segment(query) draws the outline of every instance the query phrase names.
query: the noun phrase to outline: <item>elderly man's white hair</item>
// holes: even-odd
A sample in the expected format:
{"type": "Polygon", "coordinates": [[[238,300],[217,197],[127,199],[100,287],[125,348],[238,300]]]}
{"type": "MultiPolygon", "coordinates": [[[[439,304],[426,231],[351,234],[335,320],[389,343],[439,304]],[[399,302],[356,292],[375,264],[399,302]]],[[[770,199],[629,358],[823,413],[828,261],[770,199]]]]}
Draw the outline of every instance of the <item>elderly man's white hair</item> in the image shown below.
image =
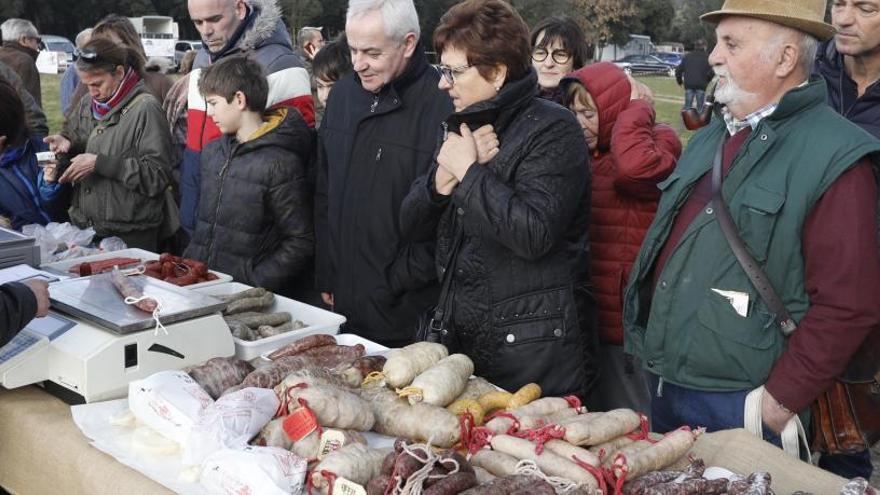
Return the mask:
{"type": "Polygon", "coordinates": [[[397,41],[403,41],[408,33],[414,33],[417,40],[420,35],[419,19],[412,0],[349,0],[346,22],[350,22],[367,13],[374,11],[379,11],[382,18],[386,33],[391,38],[397,41]]]}
{"type": "Polygon", "coordinates": [[[2,38],[3,42],[8,42],[17,41],[22,37],[39,37],[39,33],[34,24],[27,20],[18,18],[11,18],[0,24],[0,31],[2,31],[2,38]]]}
{"type": "Polygon", "coordinates": [[[80,48],[88,42],[92,32],[92,28],[90,27],[85,29],[78,33],[75,39],[75,46],[80,48]]]}
{"type": "Polygon", "coordinates": [[[797,44],[799,53],[798,68],[807,75],[811,73],[817,54],[819,43],[818,39],[811,35],[789,27],[774,24],[774,27],[780,32],[765,44],[764,57],[771,57],[787,42],[793,41],[797,44]]]}

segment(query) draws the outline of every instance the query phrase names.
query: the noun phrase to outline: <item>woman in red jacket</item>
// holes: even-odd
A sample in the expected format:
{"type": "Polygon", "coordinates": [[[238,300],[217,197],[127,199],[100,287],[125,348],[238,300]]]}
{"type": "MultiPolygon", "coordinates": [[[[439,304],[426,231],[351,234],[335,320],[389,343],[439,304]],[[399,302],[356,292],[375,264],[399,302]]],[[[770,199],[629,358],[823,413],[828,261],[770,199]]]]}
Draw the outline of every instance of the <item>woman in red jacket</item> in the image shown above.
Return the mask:
{"type": "Polygon", "coordinates": [[[660,194],[656,186],[671,173],[683,148],[675,131],[668,126],[655,124],[655,111],[640,90],[639,85],[612,63],[597,63],[573,72],[562,80],[563,103],[574,112],[583,130],[591,154],[592,188],[590,241],[591,247],[591,276],[598,304],[599,332],[601,344],[600,376],[589,405],[592,409],[603,410],[625,407],[643,411],[649,410],[650,396],[647,379],[640,365],[623,354],[622,300],[629,273],[645,235],[655,215],[660,194]]]}

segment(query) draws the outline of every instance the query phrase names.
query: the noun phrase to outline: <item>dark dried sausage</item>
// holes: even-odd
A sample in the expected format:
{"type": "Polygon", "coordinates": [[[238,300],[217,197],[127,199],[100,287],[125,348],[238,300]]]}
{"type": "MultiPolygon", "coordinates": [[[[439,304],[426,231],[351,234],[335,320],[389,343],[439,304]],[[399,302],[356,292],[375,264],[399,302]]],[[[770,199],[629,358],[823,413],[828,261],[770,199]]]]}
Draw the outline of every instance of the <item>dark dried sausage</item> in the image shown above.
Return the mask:
{"type": "Polygon", "coordinates": [[[474,473],[462,472],[458,472],[441,479],[423,491],[423,495],[455,495],[464,491],[477,485],[476,477],[474,473]]]}
{"type": "Polygon", "coordinates": [[[271,353],[268,357],[273,360],[278,359],[282,357],[295,355],[307,350],[324,346],[332,345],[336,345],[337,341],[333,335],[321,334],[315,334],[300,339],[284,346],[271,353]]]}

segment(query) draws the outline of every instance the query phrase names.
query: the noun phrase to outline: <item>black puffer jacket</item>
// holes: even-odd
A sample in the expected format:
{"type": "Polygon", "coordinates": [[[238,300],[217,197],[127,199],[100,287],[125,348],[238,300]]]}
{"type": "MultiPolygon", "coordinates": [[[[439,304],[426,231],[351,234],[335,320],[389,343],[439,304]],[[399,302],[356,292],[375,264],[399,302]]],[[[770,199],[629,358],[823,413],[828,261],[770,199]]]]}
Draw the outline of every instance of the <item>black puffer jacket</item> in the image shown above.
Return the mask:
{"type": "Polygon", "coordinates": [[[232,275],[236,281],[262,287],[296,297],[295,287],[311,283],[309,272],[314,253],[314,241],[312,197],[307,176],[307,163],[314,144],[314,135],[298,112],[281,109],[274,112],[261,130],[269,130],[256,138],[239,144],[232,135],[225,135],[206,146],[201,155],[201,194],[195,233],[184,256],[206,262],[210,268],[232,275]]]}
{"type": "Polygon", "coordinates": [[[533,71],[522,79],[505,85],[494,99],[478,103],[447,120],[448,130],[458,129],[462,121],[473,129],[490,122],[499,136],[500,152],[487,165],[472,165],[450,198],[434,193],[435,165],[427,175],[416,180],[401,210],[401,231],[413,242],[437,238],[436,266],[441,273],[448,260],[458,228],[463,236],[454,268],[451,292],[453,339],[448,343],[471,356],[476,366],[475,373],[510,391],[530,382],[540,383],[545,395],[577,394],[583,398],[595,378],[595,335],[593,302],[586,283],[589,278],[589,245],[590,171],[583,158],[589,155],[582,132],[570,111],[537,97],[537,78],[533,71]]]}
{"type": "Polygon", "coordinates": [[[316,195],[317,262],[318,288],[335,296],[335,310],[348,318],[346,330],[391,347],[402,346],[411,342],[419,315],[436,302],[438,289],[434,267],[434,242],[408,243],[400,238],[398,222],[400,206],[414,180],[430,168],[440,123],[452,112],[450,98],[438,89],[439,74],[427,62],[420,43],[403,74],[375,94],[363,89],[355,73],[344,77],[332,89],[319,133],[320,137],[316,195]]]}
{"type": "Polygon", "coordinates": [[[828,104],[836,111],[874,136],[880,138],[880,82],[876,81],[867,87],[864,93],[860,98],[857,85],[846,72],[843,55],[837,52],[835,42],[831,40],[820,45],[813,73],[825,79],[828,93],[828,104]]]}

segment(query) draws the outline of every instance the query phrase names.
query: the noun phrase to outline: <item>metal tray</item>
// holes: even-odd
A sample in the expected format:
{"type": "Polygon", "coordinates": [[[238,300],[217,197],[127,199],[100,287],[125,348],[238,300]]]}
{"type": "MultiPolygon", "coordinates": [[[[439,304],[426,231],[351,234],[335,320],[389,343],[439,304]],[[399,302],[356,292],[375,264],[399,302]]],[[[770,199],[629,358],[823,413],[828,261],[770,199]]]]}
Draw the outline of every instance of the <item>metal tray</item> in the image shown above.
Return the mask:
{"type": "MultiPolygon", "coordinates": [[[[71,279],[50,284],[50,298],[52,307],[100,326],[115,333],[124,334],[149,329],[155,326],[153,316],[135,307],[124,303],[124,298],[111,283],[111,272],[88,277],[71,279]]],[[[129,277],[130,281],[146,295],[152,297],[161,303],[162,309],[159,315],[160,321],[166,325],[218,312],[225,308],[226,303],[216,298],[188,290],[163,281],[140,275],[129,277]]]]}

